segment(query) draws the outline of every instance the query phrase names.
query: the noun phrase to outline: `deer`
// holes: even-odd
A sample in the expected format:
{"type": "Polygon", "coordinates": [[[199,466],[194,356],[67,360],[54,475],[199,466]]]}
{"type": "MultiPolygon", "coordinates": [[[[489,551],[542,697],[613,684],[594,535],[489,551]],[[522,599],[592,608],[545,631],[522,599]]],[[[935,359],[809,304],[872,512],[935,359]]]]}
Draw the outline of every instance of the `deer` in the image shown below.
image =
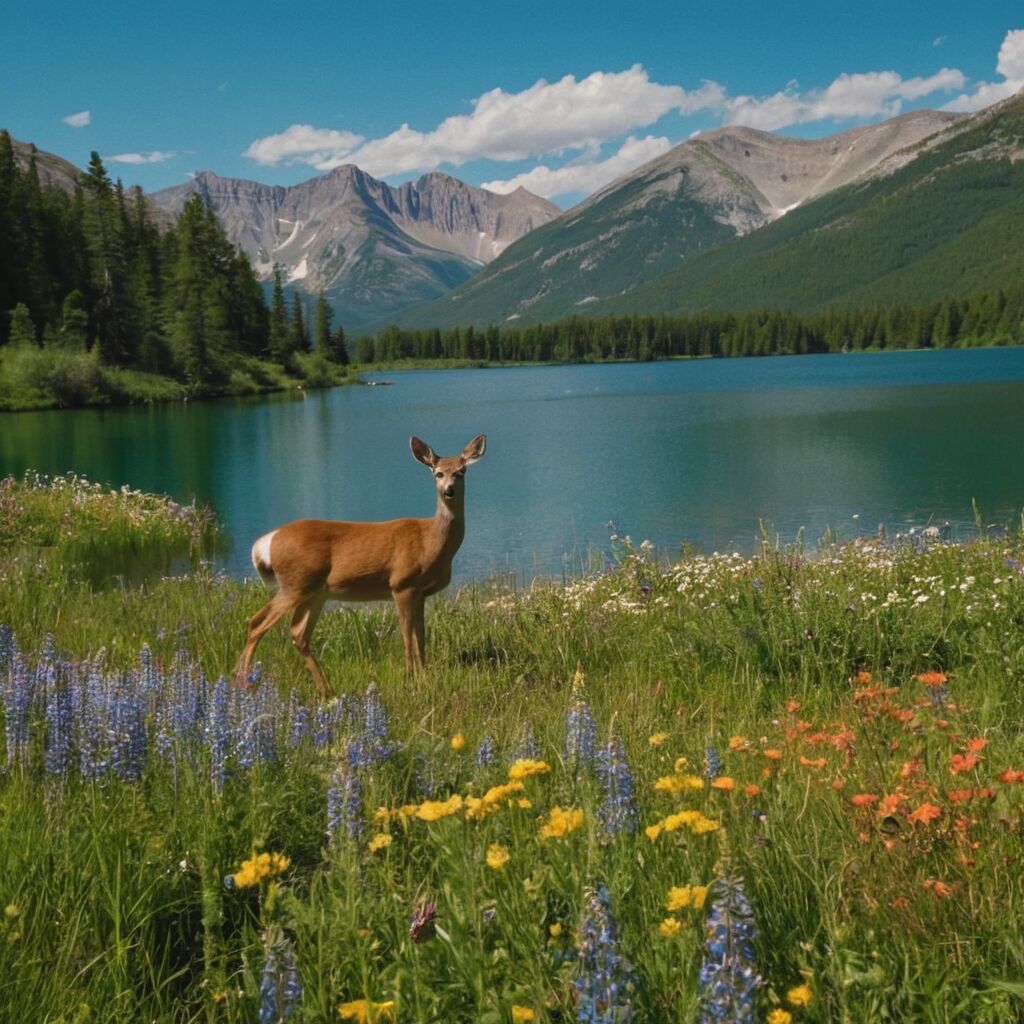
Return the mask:
{"type": "Polygon", "coordinates": [[[455,457],[439,457],[428,444],[414,436],[409,439],[413,457],[432,471],[436,493],[436,511],[432,518],[403,518],[380,522],[356,522],[304,519],[293,521],[260,536],[252,546],[252,563],[265,585],[277,588],[272,598],[249,619],[246,641],[233,676],[235,684],[248,690],[251,665],[259,641],[282,618],[291,615],[290,630],[293,644],[302,657],[320,696],[327,698],[333,693],[310,647],[310,640],[326,601],[364,602],[393,599],[396,608],[403,642],[407,676],[423,668],[425,661],[424,600],[444,589],[450,583],[453,560],[465,536],[465,470],[484,455],[487,437],[479,434],[455,457]]]}

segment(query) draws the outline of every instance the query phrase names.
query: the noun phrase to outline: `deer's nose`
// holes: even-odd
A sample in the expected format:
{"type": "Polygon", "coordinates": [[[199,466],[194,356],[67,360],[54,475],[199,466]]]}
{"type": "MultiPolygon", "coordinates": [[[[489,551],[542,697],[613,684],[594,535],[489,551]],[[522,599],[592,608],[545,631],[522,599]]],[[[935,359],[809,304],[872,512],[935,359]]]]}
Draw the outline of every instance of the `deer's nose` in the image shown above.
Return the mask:
{"type": "Polygon", "coordinates": [[[454,496],[455,492],[455,488],[454,484],[448,484],[444,489],[443,493],[446,498],[450,498],[454,496]]]}

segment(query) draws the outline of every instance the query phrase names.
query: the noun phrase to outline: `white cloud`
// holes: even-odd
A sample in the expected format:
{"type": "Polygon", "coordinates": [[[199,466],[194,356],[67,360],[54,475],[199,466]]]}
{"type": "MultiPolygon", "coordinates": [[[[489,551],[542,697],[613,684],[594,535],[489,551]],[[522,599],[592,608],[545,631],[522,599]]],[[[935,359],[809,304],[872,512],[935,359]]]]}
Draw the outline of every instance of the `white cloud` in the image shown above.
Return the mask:
{"type": "Polygon", "coordinates": [[[994,83],[979,82],[971,92],[963,94],[947,104],[943,109],[953,111],[975,111],[1012,96],[1024,88],[1024,29],[1008,31],[1002,42],[997,58],[996,71],[1003,77],[1003,81],[994,83]]]}
{"type": "Polygon", "coordinates": [[[510,179],[485,182],[480,187],[494,192],[509,193],[522,186],[535,194],[550,198],[579,192],[590,194],[622,175],[629,172],[669,150],[673,146],[668,138],[649,136],[642,138],[628,137],[616,153],[604,160],[591,160],[575,162],[553,169],[543,164],[510,179]]]}
{"type": "Polygon", "coordinates": [[[725,122],[766,130],[772,130],[797,124],[828,120],[862,119],[879,116],[891,117],[899,114],[904,100],[915,100],[936,92],[950,92],[965,85],[964,75],[957,69],[943,68],[931,76],[904,79],[894,71],[841,74],[824,90],[812,90],[805,93],[792,89],[763,98],[739,96],[725,100],[725,122]]]}
{"type": "Polygon", "coordinates": [[[689,113],[721,102],[721,88],[711,82],[689,94],[683,87],[652,82],[643,66],[636,65],[623,72],[596,72],[578,81],[572,74],[550,83],[543,79],[519,93],[509,93],[497,87],[473,101],[472,112],[448,117],[430,132],[419,131],[406,124],[383,138],[364,141],[357,136],[295,124],[284,132],[254,141],[245,154],[262,163],[273,164],[286,160],[304,162],[322,171],[352,161],[372,175],[384,176],[428,169],[444,164],[457,166],[482,158],[507,161],[582,150],[588,151],[635,128],[649,126],[673,110],[689,113]]]}
{"type": "Polygon", "coordinates": [[[103,157],[105,162],[109,162],[136,165],[159,163],[177,157],[176,151],[151,151],[146,153],[132,152],[103,157]]]}
{"type": "Polygon", "coordinates": [[[311,125],[294,124],[282,132],[253,141],[243,155],[248,157],[263,165],[275,165],[283,161],[288,163],[303,162],[324,170],[342,163],[364,140],[363,136],[351,132],[316,128],[311,125]]]}
{"type": "Polygon", "coordinates": [[[84,110],[79,112],[68,115],[62,118],[62,122],[72,127],[79,128],[88,126],[91,121],[91,110],[84,110]]]}

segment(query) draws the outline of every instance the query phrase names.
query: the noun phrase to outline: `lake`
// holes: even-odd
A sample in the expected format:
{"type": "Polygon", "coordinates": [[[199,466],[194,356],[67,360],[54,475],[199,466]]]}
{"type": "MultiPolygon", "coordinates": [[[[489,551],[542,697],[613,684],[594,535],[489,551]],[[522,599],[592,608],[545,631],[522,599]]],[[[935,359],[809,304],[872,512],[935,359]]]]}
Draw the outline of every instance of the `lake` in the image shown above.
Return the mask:
{"type": "Polygon", "coordinates": [[[10,414],[0,416],[0,474],[77,472],[93,480],[206,501],[216,509],[233,542],[222,557],[229,572],[249,573],[249,545],[260,533],[295,518],[382,519],[433,514],[431,475],[409,454],[409,436],[415,433],[444,455],[456,454],[478,432],[488,435],[487,454],[467,472],[467,537],[454,566],[457,581],[514,571],[518,580],[578,572],[590,553],[609,550],[609,523],[638,543],[647,538],[672,555],[685,541],[704,550],[754,550],[762,520],[774,536],[816,542],[829,528],[840,537],[875,532],[881,522],[890,532],[950,521],[953,537],[973,529],[972,498],[988,523],[1016,523],[1024,502],[1024,348],[626,364],[405,372],[368,377],[395,381],[393,387],[351,387],[293,396],[100,410],[10,414]]]}

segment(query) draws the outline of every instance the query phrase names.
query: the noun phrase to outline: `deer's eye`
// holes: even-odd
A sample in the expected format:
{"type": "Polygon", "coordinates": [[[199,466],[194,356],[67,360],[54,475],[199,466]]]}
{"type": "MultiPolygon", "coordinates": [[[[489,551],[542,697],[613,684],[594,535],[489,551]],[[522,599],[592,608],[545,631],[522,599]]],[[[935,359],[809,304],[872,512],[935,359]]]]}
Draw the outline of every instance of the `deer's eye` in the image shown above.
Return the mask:
{"type": "Polygon", "coordinates": [[[438,479],[442,478],[444,474],[440,471],[436,471],[434,476],[438,479]]]}

